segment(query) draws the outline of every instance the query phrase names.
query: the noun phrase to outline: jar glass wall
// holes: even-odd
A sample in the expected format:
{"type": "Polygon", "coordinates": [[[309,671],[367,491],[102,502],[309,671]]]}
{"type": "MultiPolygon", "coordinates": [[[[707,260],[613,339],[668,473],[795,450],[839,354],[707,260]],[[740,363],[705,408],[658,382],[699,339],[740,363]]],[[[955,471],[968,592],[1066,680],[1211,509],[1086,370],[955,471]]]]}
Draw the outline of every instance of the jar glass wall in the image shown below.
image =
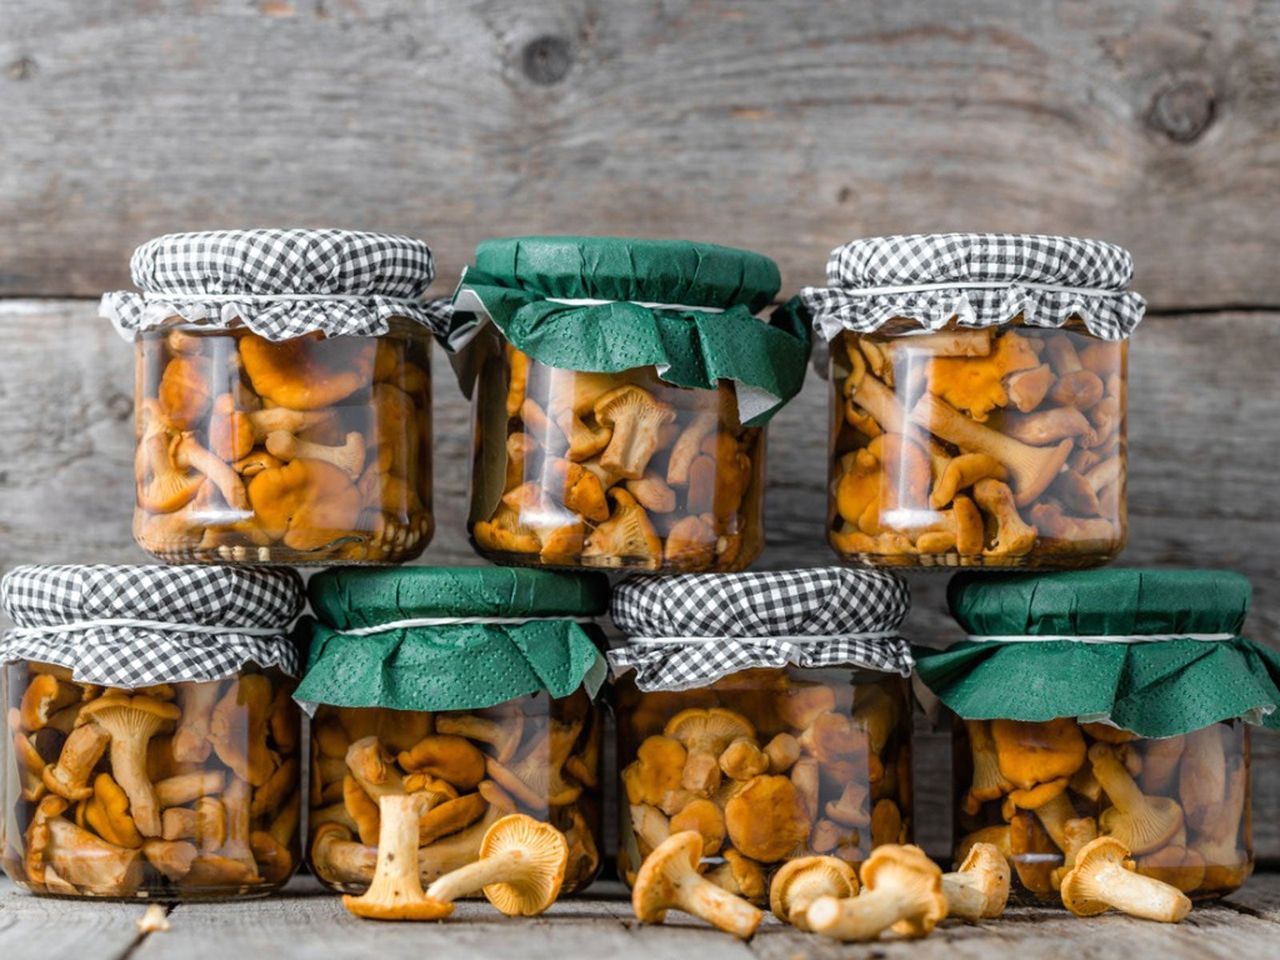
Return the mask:
{"type": "Polygon", "coordinates": [[[651,367],[615,373],[578,372],[544,366],[507,344],[504,353],[491,355],[483,366],[477,388],[471,534],[476,550],[489,560],[508,565],[677,571],[733,571],[745,568],[762,549],[764,430],[740,426],[732,385],[723,384],[716,390],[683,389],[662,382],[651,367]]]}
{"type": "Polygon", "coordinates": [[[1058,888],[1077,850],[1100,834],[1112,835],[1130,849],[1137,871],[1175,885],[1193,899],[1214,899],[1238,889],[1253,870],[1249,726],[1240,720],[1222,722],[1184,736],[1144,740],[1110,726],[1063,718],[1042,723],[953,719],[956,814],[956,863],[961,862],[972,842],[989,841],[1004,849],[1014,864],[1014,896],[1025,902],[1059,902],[1058,888]]]}
{"type": "Polygon", "coordinates": [[[1014,324],[998,328],[964,329],[954,326],[935,333],[913,335],[891,326],[873,336],[843,332],[832,341],[830,375],[833,392],[828,507],[828,542],[844,560],[896,566],[1087,567],[1105,563],[1121,552],[1127,537],[1126,480],[1127,341],[1107,342],[1088,334],[1078,321],[1058,330],[1014,324]]]}
{"type": "Polygon", "coordinates": [[[630,885],[646,855],[670,833],[693,829],[703,833],[706,875],[722,886],[758,902],[766,900],[768,876],[782,861],[811,854],[830,854],[859,865],[878,844],[911,842],[911,713],[909,683],[900,677],[848,668],[785,668],[748,669],[729,675],[707,687],[676,692],[641,692],[629,673],[618,681],[618,712],[621,824],[619,872],[630,885]]]}
{"type": "Polygon", "coordinates": [[[3,776],[4,828],[3,868],[13,881],[32,892],[58,896],[187,900],[224,899],[265,895],[283,886],[300,860],[300,717],[291,697],[295,682],[278,672],[244,673],[224,681],[174,683],[130,691],[74,682],[65,668],[17,661],[1,668],[12,758],[3,776]]]}
{"type": "Polygon", "coordinates": [[[361,784],[359,774],[361,756],[381,756],[399,790],[428,793],[430,804],[420,823],[418,862],[423,885],[476,859],[483,834],[498,818],[517,811],[550,823],[565,834],[570,850],[562,891],[567,894],[582,890],[595,878],[599,865],[601,714],[585,693],[581,691],[559,700],[542,691],[489,709],[461,712],[413,712],[374,708],[343,708],[321,705],[312,720],[309,837],[309,860],[312,871],[327,887],[344,893],[363,894],[373,877],[377,854],[379,816],[377,803],[361,784]]]}
{"type": "Polygon", "coordinates": [[[393,319],[390,332],[378,338],[305,336],[274,343],[245,329],[216,330],[177,325],[140,332],[136,346],[136,479],[135,539],[148,553],[170,562],[262,562],[295,564],[401,562],[419,555],[432,536],[430,338],[419,325],[393,319]]]}

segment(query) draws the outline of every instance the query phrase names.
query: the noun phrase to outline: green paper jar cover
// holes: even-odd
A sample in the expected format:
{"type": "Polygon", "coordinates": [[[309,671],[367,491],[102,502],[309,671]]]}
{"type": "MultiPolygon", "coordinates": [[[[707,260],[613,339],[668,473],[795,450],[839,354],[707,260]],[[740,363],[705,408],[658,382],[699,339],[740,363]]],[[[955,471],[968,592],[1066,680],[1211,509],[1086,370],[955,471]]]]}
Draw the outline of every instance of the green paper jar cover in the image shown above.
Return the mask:
{"type": "Polygon", "coordinates": [[[1252,594],[1247,579],[1231,572],[1106,569],[1045,574],[959,574],[949,584],[948,599],[952,614],[971,637],[943,651],[918,648],[915,652],[920,680],[950,709],[965,719],[1006,719],[1041,722],[1060,717],[1108,723],[1147,738],[1173,737],[1234,717],[1280,729],[1280,655],[1240,636],[1252,594]]]}
{"type": "Polygon", "coordinates": [[[565,698],[581,687],[594,698],[608,671],[597,640],[603,635],[591,624],[577,621],[602,615],[608,608],[608,580],[602,575],[571,575],[519,568],[406,568],[395,569],[345,568],[327,570],[312,577],[307,590],[316,619],[306,618],[299,628],[310,641],[307,668],[294,698],[310,711],[319,703],[342,707],[377,707],[416,712],[481,709],[545,690],[554,698],[565,698]],[[463,621],[403,626],[403,622],[425,620],[463,621]]]}
{"type": "MultiPolygon", "coordinates": [[[[741,419],[746,426],[762,425],[801,389],[809,350],[809,325],[798,299],[782,306],[766,321],[754,316],[771,303],[781,285],[777,265],[769,258],[744,250],[687,241],[594,237],[522,237],[483,241],[477,248],[475,265],[466,270],[454,297],[454,324],[444,340],[448,348],[461,351],[490,320],[515,347],[546,366],[582,371],[613,372],[653,365],[662,381],[685,388],[714,389],[720,379],[735,382],[741,419]]],[[[461,385],[469,395],[474,377],[459,363],[461,385]]]]}

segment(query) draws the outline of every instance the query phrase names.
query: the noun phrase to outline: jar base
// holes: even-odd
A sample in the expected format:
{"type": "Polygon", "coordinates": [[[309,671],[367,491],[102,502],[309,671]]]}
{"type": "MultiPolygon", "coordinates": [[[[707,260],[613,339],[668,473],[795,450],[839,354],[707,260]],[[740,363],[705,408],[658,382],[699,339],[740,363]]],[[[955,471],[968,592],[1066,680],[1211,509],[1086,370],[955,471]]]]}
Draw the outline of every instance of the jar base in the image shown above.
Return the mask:
{"type": "Polygon", "coordinates": [[[758,554],[758,550],[748,555],[736,557],[731,565],[715,562],[703,564],[683,564],[664,561],[658,565],[644,558],[606,557],[589,557],[561,562],[541,559],[538,554],[517,552],[497,551],[480,547],[473,540],[472,545],[477,555],[496,565],[534,568],[554,571],[569,572],[586,570],[610,572],[636,572],[662,574],[693,573],[733,573],[746,569],[758,554]]]}
{"type": "Polygon", "coordinates": [[[70,902],[77,901],[127,903],[131,904],[146,903],[173,904],[242,901],[262,899],[272,895],[283,889],[284,883],[255,886],[251,888],[238,888],[233,891],[214,889],[196,889],[179,892],[161,891],[157,892],[141,891],[132,896],[100,896],[81,894],[64,894],[34,890],[27,882],[9,877],[17,886],[29,895],[45,899],[70,902]]]}
{"type": "Polygon", "coordinates": [[[1119,548],[1111,552],[1094,554],[1047,553],[996,557],[979,555],[939,554],[876,554],[866,553],[848,554],[832,549],[843,563],[873,567],[949,571],[959,568],[988,569],[1044,569],[1059,570],[1096,568],[1113,562],[1121,552],[1119,548]]]}
{"type": "Polygon", "coordinates": [[[367,551],[363,544],[346,544],[328,547],[313,551],[297,551],[280,545],[266,546],[223,546],[212,548],[157,549],[138,542],[139,546],[151,556],[164,563],[177,564],[247,564],[282,565],[300,567],[325,567],[340,564],[344,566],[393,566],[409,562],[419,557],[428,544],[424,541],[411,549],[371,560],[359,554],[367,551]]]}

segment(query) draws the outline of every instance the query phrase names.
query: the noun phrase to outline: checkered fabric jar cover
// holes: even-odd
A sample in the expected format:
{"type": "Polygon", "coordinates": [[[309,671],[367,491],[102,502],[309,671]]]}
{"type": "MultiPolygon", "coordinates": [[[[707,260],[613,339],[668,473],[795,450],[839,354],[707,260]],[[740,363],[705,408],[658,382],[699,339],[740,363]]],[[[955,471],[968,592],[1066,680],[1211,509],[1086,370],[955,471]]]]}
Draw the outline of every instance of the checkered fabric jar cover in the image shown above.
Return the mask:
{"type": "Polygon", "coordinates": [[[428,301],[423,298],[435,275],[432,253],[424,242],[404,236],[325,229],[254,229],[170,234],[149,241],[136,249],[131,260],[132,281],[143,292],[119,291],[103,295],[99,311],[127,341],[136,339],[138,332],[167,324],[176,316],[191,324],[220,330],[242,325],[268,340],[278,341],[318,332],[328,336],[378,336],[388,333],[390,318],[402,317],[438,334],[447,328],[452,312],[448,299],[428,301]]]}
{"type": "Polygon", "coordinates": [[[910,677],[914,664],[908,643],[897,633],[911,606],[907,583],[890,571],[830,567],[787,571],[711,575],[633,576],[616,586],[610,613],[616,626],[629,637],[625,645],[609,650],[608,657],[615,674],[635,668],[637,686],[645,691],[686,689],[706,685],[730,674],[750,668],[795,666],[806,667],[847,666],[910,677]]]}
{"type": "Polygon", "coordinates": [[[943,329],[954,320],[960,327],[977,328],[1005,325],[1020,317],[1027,326],[1060,328],[1077,316],[1093,336],[1110,341],[1127,339],[1142,319],[1147,305],[1141,296],[1128,290],[1134,268],[1130,253],[1115,245],[1097,240],[1055,236],[988,233],[949,233],[945,234],[894,236],[855,240],[832,251],[827,267],[828,287],[804,287],[799,296],[813,318],[815,329],[828,341],[844,330],[865,334],[888,328],[891,333],[943,329]]]}
{"type": "Polygon", "coordinates": [[[0,582],[0,604],[16,626],[0,637],[0,664],[24,660],[60,665],[72,671],[75,681],[130,689],[162,683],[211,681],[235,677],[248,662],[297,676],[300,666],[298,649],[287,633],[305,603],[302,580],[291,568],[249,567],[131,565],[27,565],[14,568],[0,582]]]}

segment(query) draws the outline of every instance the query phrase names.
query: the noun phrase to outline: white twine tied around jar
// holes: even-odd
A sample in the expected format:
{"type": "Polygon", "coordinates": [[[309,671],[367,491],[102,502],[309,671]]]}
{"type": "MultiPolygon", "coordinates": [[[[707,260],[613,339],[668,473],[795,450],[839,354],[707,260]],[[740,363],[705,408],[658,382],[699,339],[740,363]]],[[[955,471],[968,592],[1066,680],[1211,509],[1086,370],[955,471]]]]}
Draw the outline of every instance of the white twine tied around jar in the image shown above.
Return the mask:
{"type": "Polygon", "coordinates": [[[144,300],[166,302],[245,302],[270,303],[305,302],[362,302],[375,299],[411,306],[419,306],[427,302],[425,297],[409,298],[389,296],[378,294],[318,294],[284,293],[267,294],[233,293],[210,294],[198,293],[179,293],[159,291],[148,291],[141,294],[144,300]]]}
{"type": "Polygon", "coordinates": [[[993,635],[971,634],[967,636],[968,641],[979,642],[1018,643],[1065,641],[1089,644],[1135,644],[1183,640],[1202,642],[1219,642],[1235,639],[1236,633],[1167,633],[1165,634],[1072,635],[1060,634],[1024,635],[993,635]]]}
{"type": "Polygon", "coordinates": [[[539,622],[558,622],[593,623],[595,618],[564,615],[512,617],[492,616],[424,617],[408,618],[370,626],[336,630],[338,634],[346,636],[366,636],[393,630],[423,627],[462,625],[520,625],[539,622]]]}
{"type": "Polygon", "coordinates": [[[888,640],[898,638],[898,630],[879,630],[875,631],[853,631],[836,634],[787,634],[760,636],[746,636],[737,634],[717,636],[637,637],[628,637],[628,644],[635,646],[690,646],[729,642],[766,647],[782,643],[788,643],[799,646],[819,646],[835,642],[888,640]]]}
{"type": "Polygon", "coordinates": [[[1129,291],[1059,285],[1032,281],[1009,280],[1005,281],[969,281],[937,282],[888,286],[839,288],[843,295],[857,298],[959,289],[1004,289],[1013,285],[1041,292],[1060,293],[1119,298],[1125,296],[1129,291]]]}
{"type": "Polygon", "coordinates": [[[20,626],[15,629],[25,635],[42,636],[67,632],[79,632],[99,628],[131,628],[153,629],[173,633],[180,633],[214,635],[231,633],[264,637],[281,635],[288,631],[283,627],[255,627],[232,625],[217,625],[178,623],[135,618],[120,617],[72,621],[64,623],[27,627],[20,626]]]}

